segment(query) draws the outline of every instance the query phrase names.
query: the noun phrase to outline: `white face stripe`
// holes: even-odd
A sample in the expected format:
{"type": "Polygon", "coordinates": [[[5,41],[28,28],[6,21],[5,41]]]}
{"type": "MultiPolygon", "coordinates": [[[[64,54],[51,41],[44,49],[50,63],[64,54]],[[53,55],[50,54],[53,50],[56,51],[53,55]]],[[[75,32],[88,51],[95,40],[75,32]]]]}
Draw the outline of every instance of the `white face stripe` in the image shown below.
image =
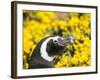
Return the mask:
{"type": "Polygon", "coordinates": [[[57,39],[61,37],[57,36],[56,37],[52,37],[54,41],[55,40],[59,40],[57,39]]]}
{"type": "Polygon", "coordinates": [[[41,50],[40,48],[41,55],[44,59],[48,61],[52,61],[55,57],[56,56],[52,57],[48,56],[48,54],[46,50],[47,44],[50,39],[56,40],[60,37],[58,36],[54,37],[50,37],[45,40],[41,46],[41,50]]]}

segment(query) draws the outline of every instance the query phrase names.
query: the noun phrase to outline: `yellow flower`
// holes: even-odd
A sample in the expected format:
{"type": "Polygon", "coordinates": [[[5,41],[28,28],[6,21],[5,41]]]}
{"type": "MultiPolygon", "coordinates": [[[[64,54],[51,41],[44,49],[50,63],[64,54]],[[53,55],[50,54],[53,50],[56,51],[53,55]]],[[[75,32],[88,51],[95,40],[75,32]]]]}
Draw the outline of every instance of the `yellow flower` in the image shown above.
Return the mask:
{"type": "Polygon", "coordinates": [[[78,65],[78,59],[76,58],[72,58],[71,63],[74,65],[78,65]]]}
{"type": "Polygon", "coordinates": [[[24,66],[25,69],[28,69],[29,65],[28,63],[25,63],[24,66]]]}
{"type": "Polygon", "coordinates": [[[59,61],[55,66],[55,67],[59,68],[63,66],[63,63],[62,65],[59,61]]]}
{"type": "Polygon", "coordinates": [[[87,65],[91,65],[91,60],[90,59],[87,61],[87,65]]]}
{"type": "Polygon", "coordinates": [[[30,52],[31,46],[32,48],[33,42],[31,41],[25,41],[24,44],[24,51],[29,54],[30,52]]]}

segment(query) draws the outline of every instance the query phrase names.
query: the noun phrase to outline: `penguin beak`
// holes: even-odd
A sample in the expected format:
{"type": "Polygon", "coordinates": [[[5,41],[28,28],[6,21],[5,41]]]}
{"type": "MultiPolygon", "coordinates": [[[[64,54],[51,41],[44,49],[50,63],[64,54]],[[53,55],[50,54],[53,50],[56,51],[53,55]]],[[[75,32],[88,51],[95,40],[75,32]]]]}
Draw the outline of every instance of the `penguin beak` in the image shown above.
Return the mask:
{"type": "Polygon", "coordinates": [[[58,45],[62,46],[66,46],[76,40],[76,37],[74,36],[69,36],[66,38],[59,38],[58,41],[58,45]]]}

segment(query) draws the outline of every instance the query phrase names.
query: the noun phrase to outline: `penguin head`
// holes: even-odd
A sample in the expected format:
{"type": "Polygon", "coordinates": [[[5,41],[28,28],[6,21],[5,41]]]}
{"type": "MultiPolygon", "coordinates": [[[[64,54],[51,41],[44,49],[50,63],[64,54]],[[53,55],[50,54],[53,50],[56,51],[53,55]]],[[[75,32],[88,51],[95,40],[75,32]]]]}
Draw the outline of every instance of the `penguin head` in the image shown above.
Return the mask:
{"type": "Polygon", "coordinates": [[[60,55],[64,54],[64,53],[66,50],[66,46],[74,41],[74,37],[68,36],[70,37],[65,38],[58,36],[53,36],[55,37],[51,37],[51,38],[48,42],[46,48],[46,50],[49,56],[53,56],[60,55]]]}
{"type": "Polygon", "coordinates": [[[46,60],[51,61],[57,56],[64,54],[66,50],[66,46],[71,43],[76,39],[74,36],[69,36],[66,38],[64,38],[60,36],[52,36],[48,37],[42,40],[41,43],[42,41],[40,50],[41,56],[42,57],[46,60]]]}

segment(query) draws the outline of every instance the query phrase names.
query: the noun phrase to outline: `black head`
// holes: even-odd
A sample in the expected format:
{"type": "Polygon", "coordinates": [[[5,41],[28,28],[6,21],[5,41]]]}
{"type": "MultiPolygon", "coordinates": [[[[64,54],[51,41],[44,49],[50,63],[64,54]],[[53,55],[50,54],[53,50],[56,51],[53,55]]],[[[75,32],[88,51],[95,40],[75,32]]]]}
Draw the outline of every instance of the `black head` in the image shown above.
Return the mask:
{"type": "Polygon", "coordinates": [[[53,36],[55,37],[51,37],[47,44],[47,46],[46,50],[49,56],[53,56],[60,55],[64,54],[64,53],[66,50],[66,46],[71,43],[72,43],[74,39],[70,37],[67,37],[66,39],[62,37],[58,36],[53,36]]]}

